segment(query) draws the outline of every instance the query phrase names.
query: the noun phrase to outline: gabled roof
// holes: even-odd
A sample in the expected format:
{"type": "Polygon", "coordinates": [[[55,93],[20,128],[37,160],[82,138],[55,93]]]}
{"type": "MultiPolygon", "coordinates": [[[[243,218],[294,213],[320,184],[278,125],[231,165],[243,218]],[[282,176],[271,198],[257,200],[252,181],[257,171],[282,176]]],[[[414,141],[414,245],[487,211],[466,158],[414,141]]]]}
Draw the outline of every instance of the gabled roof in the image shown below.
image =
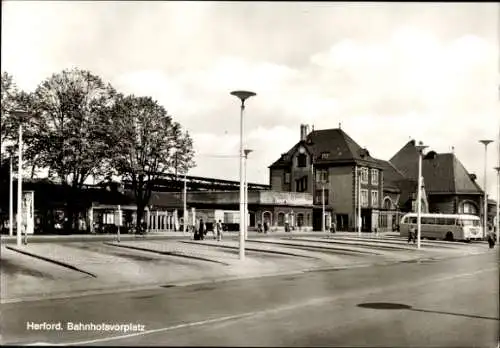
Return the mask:
{"type": "Polygon", "coordinates": [[[389,161],[392,164],[406,177],[412,179],[416,180],[418,175],[418,152],[415,146],[415,140],[411,140],[400,149],[389,161]]]}
{"type": "MultiPolygon", "coordinates": [[[[425,188],[428,194],[481,194],[484,192],[472,178],[463,165],[453,153],[447,153],[439,154],[431,150],[422,160],[422,175],[424,179],[425,188]]],[[[402,173],[408,178],[416,180],[418,176],[418,154],[414,141],[410,141],[389,161],[402,173]]]]}
{"type": "Polygon", "coordinates": [[[367,150],[362,148],[349,136],[341,129],[337,128],[335,129],[315,130],[308,134],[305,141],[300,141],[291,148],[288,152],[283,155],[268,168],[273,168],[291,165],[292,156],[301,145],[313,156],[315,164],[356,163],[378,167],[379,163],[371,156],[367,150]],[[327,154],[327,158],[322,156],[323,153],[327,154]]]}
{"type": "Polygon", "coordinates": [[[383,171],[383,186],[385,190],[385,188],[394,189],[400,191],[401,188],[399,184],[402,180],[406,180],[405,176],[391,163],[388,161],[377,159],[375,159],[383,171]]]}
{"type": "Polygon", "coordinates": [[[426,189],[430,193],[456,193],[465,194],[469,193],[474,194],[483,194],[482,190],[476,182],[472,180],[469,174],[461,162],[456,157],[453,153],[445,153],[441,154],[435,154],[435,156],[427,157],[423,160],[422,172],[426,189]]]}

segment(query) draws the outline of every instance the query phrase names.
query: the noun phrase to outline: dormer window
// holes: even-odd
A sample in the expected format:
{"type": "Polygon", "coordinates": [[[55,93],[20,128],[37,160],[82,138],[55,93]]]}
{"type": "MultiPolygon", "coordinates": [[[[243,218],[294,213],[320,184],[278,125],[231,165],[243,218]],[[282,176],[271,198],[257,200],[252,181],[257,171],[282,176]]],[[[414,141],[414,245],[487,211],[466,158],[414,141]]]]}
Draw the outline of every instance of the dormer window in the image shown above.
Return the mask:
{"type": "Polygon", "coordinates": [[[329,152],[322,152],[321,155],[321,159],[328,159],[329,157],[329,152]]]}
{"type": "Polygon", "coordinates": [[[306,167],[307,165],[307,155],[303,153],[302,153],[297,156],[297,167],[306,167]]]}

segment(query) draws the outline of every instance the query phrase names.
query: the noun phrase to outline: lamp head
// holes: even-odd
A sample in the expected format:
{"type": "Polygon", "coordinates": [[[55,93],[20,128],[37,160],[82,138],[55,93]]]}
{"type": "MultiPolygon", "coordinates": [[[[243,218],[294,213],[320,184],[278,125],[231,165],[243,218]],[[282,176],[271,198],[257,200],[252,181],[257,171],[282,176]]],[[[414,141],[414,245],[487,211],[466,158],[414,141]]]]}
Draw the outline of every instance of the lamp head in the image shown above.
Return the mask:
{"type": "Polygon", "coordinates": [[[422,153],[423,150],[429,146],[424,145],[422,141],[419,141],[418,145],[415,145],[415,147],[419,153],[422,153]]]}
{"type": "Polygon", "coordinates": [[[250,149],[244,149],[244,152],[245,156],[249,156],[247,155],[252,152],[254,151],[250,149]]]}
{"type": "Polygon", "coordinates": [[[486,146],[490,143],[494,141],[492,140],[480,140],[478,141],[486,146]]]}
{"type": "Polygon", "coordinates": [[[498,172],[496,173],[500,173],[500,167],[494,167],[494,169],[498,172]]]}
{"type": "Polygon", "coordinates": [[[250,91],[246,91],[241,90],[237,91],[234,91],[229,94],[236,96],[237,97],[243,102],[250,97],[254,96],[257,94],[255,93],[250,91]]]}

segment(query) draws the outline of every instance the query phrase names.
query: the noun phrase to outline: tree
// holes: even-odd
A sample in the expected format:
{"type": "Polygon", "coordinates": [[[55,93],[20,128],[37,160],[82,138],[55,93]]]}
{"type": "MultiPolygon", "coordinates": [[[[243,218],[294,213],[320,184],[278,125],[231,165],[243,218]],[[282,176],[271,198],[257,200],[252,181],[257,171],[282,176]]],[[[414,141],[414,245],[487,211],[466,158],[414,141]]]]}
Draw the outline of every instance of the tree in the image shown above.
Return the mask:
{"type": "Polygon", "coordinates": [[[12,76],[6,72],[2,72],[1,79],[1,100],[0,135],[1,152],[0,161],[4,159],[8,140],[12,140],[14,138],[15,130],[12,125],[12,112],[18,108],[17,100],[19,92],[12,76]]]}
{"type": "Polygon", "coordinates": [[[49,169],[49,176],[57,178],[65,186],[71,188],[67,200],[66,215],[68,219],[66,228],[73,228],[77,192],[82,189],[84,182],[92,175],[102,175],[106,170],[111,154],[111,150],[106,137],[109,132],[110,120],[109,115],[115,101],[116,93],[112,86],[104,82],[101,78],[87,71],[76,69],[65,70],[43,81],[32,95],[23,95],[20,102],[25,108],[29,115],[29,120],[16,119],[23,124],[23,135],[26,147],[25,152],[26,159],[31,161],[41,167],[49,169]]]}
{"type": "Polygon", "coordinates": [[[151,197],[154,181],[160,178],[163,173],[173,172],[176,168],[185,173],[195,165],[193,159],[194,154],[192,140],[187,132],[183,133],[180,124],[174,121],[164,108],[150,97],[138,97],[131,95],[129,96],[120,96],[117,101],[113,113],[113,133],[109,137],[114,143],[115,149],[112,161],[113,167],[122,180],[130,183],[137,206],[137,227],[139,227],[143,217],[145,209],[151,197]]]}

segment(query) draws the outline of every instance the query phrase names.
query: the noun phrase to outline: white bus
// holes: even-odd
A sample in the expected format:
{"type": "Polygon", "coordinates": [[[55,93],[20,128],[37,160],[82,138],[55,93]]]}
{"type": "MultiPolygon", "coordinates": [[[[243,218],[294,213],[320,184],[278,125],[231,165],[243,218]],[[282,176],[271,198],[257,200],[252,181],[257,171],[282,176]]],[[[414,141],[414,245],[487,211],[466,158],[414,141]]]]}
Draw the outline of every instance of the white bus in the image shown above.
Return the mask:
{"type": "MultiPolygon", "coordinates": [[[[473,239],[482,239],[483,233],[479,217],[474,215],[460,214],[439,214],[421,213],[421,238],[451,240],[460,240],[469,241],[473,239]]],[[[410,228],[417,230],[417,213],[410,213],[403,216],[400,223],[400,236],[407,237],[410,228]]]]}

